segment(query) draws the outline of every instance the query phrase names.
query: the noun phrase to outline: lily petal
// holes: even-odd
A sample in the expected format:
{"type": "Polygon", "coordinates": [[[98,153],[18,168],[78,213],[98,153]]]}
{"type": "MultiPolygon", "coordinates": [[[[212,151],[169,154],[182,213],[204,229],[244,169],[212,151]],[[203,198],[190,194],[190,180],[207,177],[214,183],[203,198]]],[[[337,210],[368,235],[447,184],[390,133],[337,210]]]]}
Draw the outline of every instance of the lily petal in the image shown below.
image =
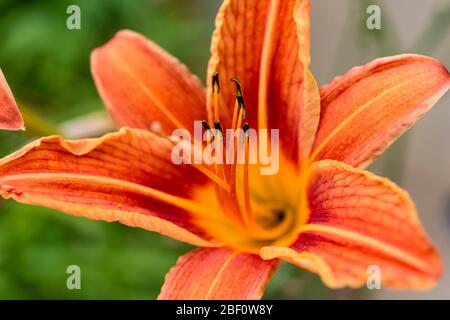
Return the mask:
{"type": "Polygon", "coordinates": [[[378,59],[364,66],[354,68],[345,75],[335,79],[329,84],[321,87],[321,119],[314,147],[313,159],[332,159],[342,161],[357,167],[366,167],[404,132],[428,111],[450,87],[450,79],[448,71],[440,62],[429,57],[416,55],[400,55],[378,59]]]}
{"type": "Polygon", "coordinates": [[[23,130],[24,126],[23,119],[11,91],[0,68],[0,129],[13,130],[23,130]]]}
{"type": "Polygon", "coordinates": [[[193,121],[207,118],[204,108],[205,102],[205,92],[198,78],[192,75],[184,65],[150,40],[132,31],[125,30],[117,33],[113,39],[103,46],[93,51],[91,57],[91,70],[98,90],[111,116],[119,126],[126,126],[144,129],[150,129],[154,121],[158,121],[164,134],[170,134],[174,129],[181,128],[193,130],[193,121]]]}
{"type": "Polygon", "coordinates": [[[435,284],[441,273],[441,263],[437,252],[428,239],[418,219],[415,207],[407,193],[388,180],[359,169],[355,169],[343,163],[330,160],[324,160],[314,164],[311,173],[311,178],[307,192],[310,214],[308,221],[302,228],[297,240],[287,248],[275,247],[264,247],[261,252],[263,259],[282,258],[320,275],[325,284],[333,288],[346,286],[359,287],[365,284],[370,274],[368,268],[372,266],[379,268],[381,280],[386,286],[398,288],[429,288],[435,284]]]}
{"type": "MultiPolygon", "coordinates": [[[[216,29],[213,35],[211,50],[212,54],[208,69],[208,79],[212,77],[214,72],[218,72],[222,84],[219,102],[221,120],[225,127],[231,127],[235,93],[234,87],[227,84],[231,77],[238,78],[241,82],[248,111],[248,121],[251,127],[280,129],[281,148],[289,158],[298,159],[300,150],[305,155],[309,155],[318,124],[320,111],[320,100],[318,88],[309,69],[310,57],[310,22],[309,18],[310,4],[309,0],[225,0],[216,18],[216,29]]],[[[208,109],[210,120],[213,113],[212,82],[208,80],[208,109]]]]}
{"type": "Polygon", "coordinates": [[[277,260],[265,261],[255,254],[240,253],[226,249],[201,248],[193,251],[181,257],[173,268],[168,273],[158,299],[163,300],[227,300],[260,299],[278,264],[277,260]]]}
{"type": "Polygon", "coordinates": [[[193,222],[197,214],[204,214],[205,209],[194,200],[196,190],[206,184],[205,176],[189,165],[177,166],[170,161],[172,145],[170,141],[145,130],[124,128],[118,132],[106,135],[101,138],[72,141],[56,136],[42,138],[27,145],[18,151],[0,160],[0,195],[4,198],[12,198],[22,203],[43,206],[59,210],[69,214],[109,222],[118,221],[124,224],[160,233],[195,245],[208,246],[210,237],[193,222]]]}

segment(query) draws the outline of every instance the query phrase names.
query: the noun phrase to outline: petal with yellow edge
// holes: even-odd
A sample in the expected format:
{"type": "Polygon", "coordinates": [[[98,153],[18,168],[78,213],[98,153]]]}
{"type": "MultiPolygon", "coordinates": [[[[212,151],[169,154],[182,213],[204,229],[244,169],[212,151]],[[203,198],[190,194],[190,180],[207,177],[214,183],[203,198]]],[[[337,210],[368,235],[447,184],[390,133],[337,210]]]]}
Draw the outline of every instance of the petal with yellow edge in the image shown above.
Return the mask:
{"type": "Polygon", "coordinates": [[[18,130],[23,129],[24,125],[23,120],[12,93],[0,68],[0,129],[13,130],[18,130]]]}
{"type": "Polygon", "coordinates": [[[16,152],[0,160],[0,195],[4,198],[12,198],[22,203],[43,206],[59,210],[72,215],[110,222],[117,221],[127,225],[157,232],[195,245],[206,246],[211,245],[209,235],[202,229],[196,226],[193,220],[206,216],[211,212],[196,202],[196,190],[208,184],[206,177],[191,165],[179,166],[173,164],[170,157],[172,146],[171,142],[148,131],[137,129],[123,128],[119,132],[106,135],[101,138],[70,141],[57,136],[51,136],[32,142],[16,152]]]}
{"type": "Polygon", "coordinates": [[[156,44],[135,32],[124,30],[119,32],[107,43],[101,47],[94,50],[91,56],[91,70],[98,90],[111,116],[119,126],[126,126],[150,130],[154,121],[160,121],[162,133],[169,134],[175,129],[182,128],[193,130],[193,121],[206,118],[205,103],[205,91],[198,78],[192,75],[186,67],[156,44]]]}
{"type": "Polygon", "coordinates": [[[236,252],[229,249],[221,248],[201,248],[193,251],[179,258],[178,262],[168,273],[158,299],[163,300],[239,300],[250,299],[255,300],[261,298],[268,283],[276,269],[278,260],[264,261],[258,255],[236,252]]]}
{"type": "Polygon", "coordinates": [[[441,263],[437,252],[428,239],[418,219],[415,207],[407,193],[388,180],[337,161],[325,160],[313,164],[307,192],[308,206],[310,211],[307,223],[302,226],[298,237],[294,243],[287,248],[277,247],[266,247],[261,250],[262,257],[266,259],[275,258],[282,258],[320,275],[325,284],[333,288],[348,286],[359,287],[366,283],[372,267],[379,268],[382,283],[388,287],[418,289],[429,288],[435,284],[441,273],[441,263]]]}
{"type": "MultiPolygon", "coordinates": [[[[316,132],[320,111],[320,98],[316,83],[309,69],[310,57],[310,21],[309,17],[310,5],[309,0],[227,0],[223,3],[216,19],[216,29],[213,35],[211,49],[212,55],[208,68],[208,79],[217,71],[221,84],[219,102],[221,121],[225,127],[231,127],[235,97],[234,87],[227,85],[230,78],[234,77],[240,80],[248,112],[249,127],[272,128],[280,129],[281,148],[290,159],[297,160],[301,151],[303,156],[308,155],[316,132]]],[[[210,116],[213,115],[212,82],[208,80],[208,107],[210,116]]]]}
{"type": "Polygon", "coordinates": [[[450,87],[450,80],[448,71],[440,62],[429,57],[416,55],[400,55],[378,59],[366,65],[352,69],[346,75],[336,78],[329,84],[321,87],[321,119],[314,147],[313,158],[318,160],[323,159],[331,159],[341,161],[356,167],[366,167],[372,160],[378,156],[406,130],[427,112],[450,87]]]}

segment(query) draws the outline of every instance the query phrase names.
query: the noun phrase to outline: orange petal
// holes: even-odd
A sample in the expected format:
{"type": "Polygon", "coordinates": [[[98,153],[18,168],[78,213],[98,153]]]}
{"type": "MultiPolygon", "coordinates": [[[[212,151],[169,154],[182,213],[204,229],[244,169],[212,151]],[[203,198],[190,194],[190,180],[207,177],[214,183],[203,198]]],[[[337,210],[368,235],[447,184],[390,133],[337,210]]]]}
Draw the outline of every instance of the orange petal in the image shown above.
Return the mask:
{"type": "Polygon", "coordinates": [[[11,91],[0,68],[0,129],[13,130],[19,130],[24,128],[23,120],[14,98],[11,91]]]}
{"type": "Polygon", "coordinates": [[[387,286],[397,288],[429,288],[435,284],[441,273],[441,263],[437,252],[428,239],[418,219],[415,207],[408,194],[388,180],[336,161],[326,160],[313,164],[308,191],[308,198],[310,214],[307,224],[303,226],[297,239],[289,248],[271,247],[263,248],[261,253],[264,258],[283,258],[320,275],[323,281],[332,288],[347,286],[359,287],[365,284],[370,274],[368,270],[369,266],[377,266],[381,273],[381,281],[387,286]]]}
{"type": "Polygon", "coordinates": [[[208,245],[209,236],[192,222],[196,215],[210,213],[193,199],[197,188],[207,183],[204,176],[191,166],[177,166],[170,161],[172,145],[169,141],[144,130],[123,128],[119,132],[107,135],[101,138],[70,141],[57,136],[43,138],[29,144],[18,151],[0,160],[0,195],[6,198],[12,198],[23,203],[48,207],[70,214],[96,220],[103,220],[109,222],[118,221],[126,225],[139,227],[197,245],[208,245]]]}
{"type": "Polygon", "coordinates": [[[251,254],[234,252],[228,249],[218,249],[202,248],[193,251],[181,257],[173,268],[168,273],[158,299],[163,300],[227,300],[260,299],[278,264],[278,260],[264,261],[259,256],[251,254]]]}
{"type": "Polygon", "coordinates": [[[127,126],[145,129],[151,129],[153,121],[159,121],[165,134],[170,134],[174,129],[183,127],[193,131],[193,121],[206,118],[205,107],[205,92],[199,80],[191,74],[185,66],[154,43],[142,36],[132,31],[125,30],[117,33],[113,39],[103,46],[94,50],[91,56],[91,69],[98,90],[112,117],[119,126],[127,126]]]}
{"type": "MultiPolygon", "coordinates": [[[[309,0],[225,0],[216,19],[216,29],[213,35],[211,50],[212,54],[208,69],[208,80],[217,71],[222,82],[219,102],[222,122],[226,128],[231,126],[235,92],[235,88],[229,84],[229,79],[234,76],[241,81],[248,111],[248,121],[253,128],[271,128],[280,129],[281,147],[289,158],[297,159],[301,148],[303,154],[309,155],[318,124],[320,109],[320,100],[317,85],[309,70],[310,56],[309,49],[310,27],[309,18],[310,4],[309,0]]],[[[212,82],[208,81],[208,109],[211,118],[213,109],[212,82]]]]}
{"type": "Polygon", "coordinates": [[[450,81],[449,74],[445,67],[438,61],[428,57],[415,55],[400,55],[376,60],[364,66],[354,68],[344,76],[337,78],[330,83],[321,88],[321,119],[315,143],[313,156],[317,159],[332,159],[342,161],[357,167],[365,167],[376,157],[382,153],[400,135],[411,126],[435,104],[438,100],[450,88],[450,81]]]}

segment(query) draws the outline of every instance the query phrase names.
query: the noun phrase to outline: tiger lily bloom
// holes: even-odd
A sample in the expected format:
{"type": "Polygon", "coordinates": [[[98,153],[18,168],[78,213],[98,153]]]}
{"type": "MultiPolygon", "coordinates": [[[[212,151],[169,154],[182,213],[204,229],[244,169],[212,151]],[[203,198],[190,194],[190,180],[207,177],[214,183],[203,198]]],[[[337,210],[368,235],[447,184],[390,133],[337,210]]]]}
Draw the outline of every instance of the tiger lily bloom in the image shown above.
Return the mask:
{"type": "Polygon", "coordinates": [[[23,129],[24,126],[23,119],[11,91],[0,68],[0,129],[5,130],[18,130],[23,129]]]}
{"type": "Polygon", "coordinates": [[[394,288],[422,289],[434,286],[441,273],[440,258],[421,226],[413,203],[408,194],[393,183],[364,170],[378,156],[401,134],[427,112],[450,87],[449,72],[441,63],[429,57],[408,54],[382,58],[352,70],[319,89],[310,70],[310,3],[306,0],[224,0],[217,17],[212,42],[206,89],[181,63],[151,41],[132,31],[119,31],[110,42],[92,52],[91,67],[96,86],[112,118],[121,129],[100,138],[71,141],[58,136],[45,137],[31,143],[0,161],[0,193],[5,198],[12,198],[22,203],[43,206],[95,220],[114,221],[156,232],[199,247],[181,257],[166,277],[158,299],[260,299],[279,262],[284,260],[318,274],[326,285],[332,288],[363,286],[368,278],[367,268],[372,265],[380,267],[382,284],[394,288]],[[183,128],[192,131],[194,121],[207,120],[205,127],[241,128],[245,113],[249,128],[280,129],[280,170],[276,175],[264,176],[245,165],[176,165],[171,160],[172,141],[168,138],[173,130],[183,128]],[[151,130],[156,120],[158,130],[151,130]]]}

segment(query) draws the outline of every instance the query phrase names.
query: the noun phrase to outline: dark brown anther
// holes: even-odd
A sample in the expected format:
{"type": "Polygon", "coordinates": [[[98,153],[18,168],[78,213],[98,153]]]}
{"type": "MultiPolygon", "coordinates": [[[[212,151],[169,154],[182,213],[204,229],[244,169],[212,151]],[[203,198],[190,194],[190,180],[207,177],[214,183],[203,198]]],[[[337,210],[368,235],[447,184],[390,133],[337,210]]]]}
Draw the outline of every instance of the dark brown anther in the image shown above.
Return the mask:
{"type": "Polygon", "coordinates": [[[244,139],[247,141],[250,139],[250,128],[249,123],[244,123],[242,128],[243,132],[244,139]]]}
{"type": "Polygon", "coordinates": [[[238,102],[239,106],[243,111],[243,117],[245,120],[246,116],[246,112],[247,112],[244,99],[243,96],[237,96],[236,98],[238,102]]]}
{"type": "Polygon", "coordinates": [[[243,128],[242,128],[245,135],[248,136],[249,134],[249,130],[250,128],[249,123],[244,123],[243,126],[243,128]]]}
{"type": "Polygon", "coordinates": [[[201,122],[204,129],[208,134],[211,138],[210,139],[212,142],[215,138],[215,137],[212,130],[210,126],[206,120],[202,120],[201,122]]]}
{"type": "Polygon", "coordinates": [[[223,136],[223,130],[221,125],[219,121],[215,120],[214,122],[214,126],[217,131],[219,131],[223,136]]]}
{"type": "Polygon", "coordinates": [[[219,74],[216,72],[215,72],[212,77],[212,82],[213,92],[218,93],[220,93],[220,87],[219,78],[219,74]]]}
{"type": "Polygon", "coordinates": [[[235,78],[231,78],[230,80],[234,82],[236,86],[236,97],[243,97],[243,94],[241,84],[239,80],[235,78]]]}
{"type": "Polygon", "coordinates": [[[207,121],[206,120],[202,120],[201,122],[203,127],[205,131],[211,130],[211,128],[207,121]]]}

